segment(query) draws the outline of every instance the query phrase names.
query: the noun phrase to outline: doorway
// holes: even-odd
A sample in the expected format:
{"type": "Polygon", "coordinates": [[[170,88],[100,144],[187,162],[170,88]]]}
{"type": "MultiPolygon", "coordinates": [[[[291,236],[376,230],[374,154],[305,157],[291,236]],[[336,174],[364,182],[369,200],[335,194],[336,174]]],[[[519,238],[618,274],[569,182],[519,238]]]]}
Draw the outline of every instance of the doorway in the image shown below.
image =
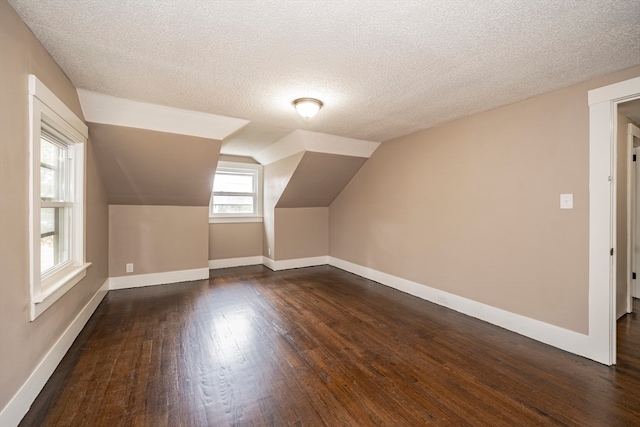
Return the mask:
{"type": "Polygon", "coordinates": [[[640,76],[631,79],[589,91],[588,98],[590,117],[589,159],[589,330],[585,345],[585,355],[592,359],[607,365],[616,364],[616,323],[617,243],[617,187],[616,183],[617,161],[616,133],[618,105],[640,98],[640,76]]]}
{"type": "Polygon", "coordinates": [[[629,163],[631,167],[629,174],[629,217],[628,229],[630,237],[628,247],[631,274],[628,283],[628,290],[627,313],[633,312],[634,305],[633,298],[640,299],[640,99],[618,104],[618,130],[618,138],[626,138],[627,149],[631,158],[629,163]]]}
{"type": "Polygon", "coordinates": [[[626,144],[627,151],[628,177],[627,181],[628,185],[627,208],[628,216],[626,225],[628,238],[627,249],[628,271],[626,289],[617,290],[618,295],[624,294],[625,313],[632,313],[634,305],[633,298],[640,298],[640,191],[640,99],[618,105],[618,138],[626,144]]]}
{"type": "Polygon", "coordinates": [[[631,229],[631,234],[632,238],[630,242],[631,264],[632,276],[629,285],[629,308],[628,312],[632,312],[634,306],[638,308],[638,303],[634,304],[633,298],[640,299],[640,128],[631,124],[629,130],[632,134],[630,138],[633,149],[634,169],[631,178],[634,184],[632,195],[633,200],[631,220],[632,224],[631,229]]]}
{"type": "Polygon", "coordinates": [[[616,240],[615,249],[616,279],[615,284],[616,320],[633,310],[632,296],[635,292],[635,283],[640,281],[636,279],[639,267],[640,243],[637,218],[638,198],[638,155],[636,148],[640,145],[640,130],[637,125],[640,120],[640,99],[618,104],[616,112],[616,162],[615,189],[616,203],[616,240]]]}

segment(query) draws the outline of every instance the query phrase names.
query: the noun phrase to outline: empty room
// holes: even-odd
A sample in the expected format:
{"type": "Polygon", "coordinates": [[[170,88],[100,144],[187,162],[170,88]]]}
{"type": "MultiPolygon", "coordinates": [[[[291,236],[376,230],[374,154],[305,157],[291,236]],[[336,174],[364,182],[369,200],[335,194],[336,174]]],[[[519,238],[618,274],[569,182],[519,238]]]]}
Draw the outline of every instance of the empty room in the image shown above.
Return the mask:
{"type": "Polygon", "coordinates": [[[515,426],[640,426],[640,256],[640,25],[640,6],[631,0],[558,1],[276,0],[164,1],[0,0],[0,426],[515,426]]]}

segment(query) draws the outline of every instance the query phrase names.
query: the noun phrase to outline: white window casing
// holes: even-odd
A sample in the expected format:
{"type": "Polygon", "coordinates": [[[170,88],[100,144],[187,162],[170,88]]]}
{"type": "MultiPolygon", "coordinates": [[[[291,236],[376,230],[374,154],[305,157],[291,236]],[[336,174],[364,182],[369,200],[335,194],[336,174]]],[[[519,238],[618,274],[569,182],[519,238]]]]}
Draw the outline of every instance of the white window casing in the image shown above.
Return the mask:
{"type": "Polygon", "coordinates": [[[210,223],[239,222],[262,222],[263,189],[262,176],[262,165],[256,164],[219,161],[216,173],[218,177],[225,175],[252,176],[253,189],[251,192],[245,191],[236,192],[230,191],[215,191],[215,177],[212,187],[212,193],[210,203],[210,223]],[[216,197],[221,198],[226,197],[253,198],[253,212],[216,212],[214,201],[216,197]]]}
{"type": "Polygon", "coordinates": [[[29,189],[30,263],[30,320],[34,320],[68,291],[84,277],[90,264],[86,262],[85,249],[85,144],[88,137],[88,127],[69,108],[34,75],[29,75],[29,111],[30,183],[29,189]],[[63,208],[68,210],[68,227],[62,231],[68,239],[67,260],[56,264],[42,273],[41,268],[41,208],[63,208]],[[41,200],[41,139],[44,133],[46,141],[56,145],[65,156],[65,165],[67,169],[59,184],[64,187],[64,197],[59,200],[41,200]]]}

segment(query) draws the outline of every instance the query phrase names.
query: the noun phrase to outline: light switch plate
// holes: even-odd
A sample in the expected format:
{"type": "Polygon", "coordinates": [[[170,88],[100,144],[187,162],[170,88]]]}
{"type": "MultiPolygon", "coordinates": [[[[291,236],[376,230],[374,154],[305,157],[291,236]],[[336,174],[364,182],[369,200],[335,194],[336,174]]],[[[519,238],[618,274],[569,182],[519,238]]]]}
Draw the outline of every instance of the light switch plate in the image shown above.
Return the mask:
{"type": "Polygon", "coordinates": [[[560,208],[563,209],[573,209],[573,194],[561,194],[560,197],[560,208]]]}

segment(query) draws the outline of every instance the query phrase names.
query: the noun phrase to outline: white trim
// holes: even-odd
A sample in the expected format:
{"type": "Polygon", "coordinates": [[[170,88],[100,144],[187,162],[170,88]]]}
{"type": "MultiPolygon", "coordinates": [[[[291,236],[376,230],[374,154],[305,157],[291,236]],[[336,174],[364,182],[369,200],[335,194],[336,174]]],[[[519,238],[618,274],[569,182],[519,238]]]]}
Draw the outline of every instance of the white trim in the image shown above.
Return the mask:
{"type": "Polygon", "coordinates": [[[615,186],[613,179],[616,175],[615,157],[616,153],[615,140],[617,117],[617,104],[640,96],[640,77],[588,91],[590,117],[589,174],[589,312],[588,357],[607,365],[616,364],[616,333],[615,256],[610,255],[611,248],[616,248],[615,217],[616,213],[615,186]]]}
{"type": "Polygon", "coordinates": [[[81,280],[86,276],[86,271],[91,264],[92,263],[85,263],[75,267],[63,270],[64,275],[57,280],[55,284],[49,287],[48,286],[44,292],[34,295],[32,299],[31,310],[31,320],[34,320],[77,284],[81,280]]]}
{"type": "Polygon", "coordinates": [[[640,77],[636,77],[631,79],[588,91],[588,104],[590,105],[605,102],[609,102],[635,96],[640,92],[640,77]]]}
{"type": "Polygon", "coordinates": [[[296,130],[267,147],[255,155],[253,158],[263,165],[267,165],[300,152],[306,151],[369,158],[381,143],[344,137],[323,133],[301,130],[296,130]]]}
{"type": "Polygon", "coordinates": [[[449,293],[421,284],[333,257],[329,256],[329,264],[333,266],[387,286],[492,324],[567,351],[590,358],[587,346],[588,336],[507,311],[485,304],[449,293]]]}
{"type": "Polygon", "coordinates": [[[77,89],[78,95],[85,118],[87,122],[121,126],[144,129],[221,140],[236,132],[248,124],[248,120],[171,107],[119,98],[85,90],[77,89]]]}
{"type": "Polygon", "coordinates": [[[216,269],[233,267],[253,265],[263,265],[263,256],[251,256],[249,257],[230,258],[214,260],[209,260],[209,269],[216,269]]]}
{"type": "Polygon", "coordinates": [[[88,136],[88,127],[65,104],[34,75],[28,75],[29,96],[29,143],[30,151],[29,198],[29,238],[30,288],[30,321],[34,320],[68,291],[86,275],[86,270],[90,264],[86,262],[85,191],[85,168],[86,156],[84,145],[88,136]],[[63,138],[61,142],[72,159],[70,165],[72,171],[73,184],[66,182],[72,190],[65,197],[64,203],[70,203],[72,210],[70,253],[69,261],[58,266],[57,271],[42,275],[40,263],[41,255],[40,212],[43,207],[55,206],[55,203],[42,202],[40,194],[40,152],[43,122],[63,138]]]}
{"type": "Polygon", "coordinates": [[[594,123],[592,118],[590,125],[590,150],[589,155],[590,163],[589,232],[589,335],[593,346],[599,349],[600,354],[595,355],[595,359],[609,365],[616,362],[610,353],[610,338],[615,339],[615,334],[611,337],[610,329],[611,325],[610,305],[615,303],[615,297],[611,296],[613,275],[615,271],[610,254],[610,250],[614,245],[615,234],[611,231],[613,202],[614,194],[610,177],[614,177],[612,145],[610,141],[611,135],[610,129],[612,116],[610,103],[603,103],[590,106],[590,116],[606,116],[605,124],[599,123],[594,123]]]}
{"type": "Polygon", "coordinates": [[[250,217],[209,217],[209,224],[224,223],[254,223],[259,222],[259,223],[263,222],[263,216],[252,216],[250,217]]]}
{"type": "Polygon", "coordinates": [[[313,257],[293,259],[281,260],[275,261],[269,258],[264,257],[263,264],[272,270],[277,271],[291,269],[308,267],[321,265],[325,265],[329,263],[329,256],[319,256],[317,257],[313,257]]]}
{"type": "Polygon", "coordinates": [[[275,261],[272,259],[265,256],[263,256],[262,259],[262,264],[268,268],[274,271],[276,271],[275,265],[275,261]]]}
{"type": "Polygon", "coordinates": [[[218,161],[216,169],[216,175],[219,172],[242,173],[246,174],[251,172],[254,177],[254,191],[252,195],[255,201],[255,214],[213,214],[213,199],[214,193],[212,189],[209,205],[209,223],[222,223],[245,222],[263,222],[263,166],[258,164],[223,161],[218,161]]]}
{"type": "Polygon", "coordinates": [[[0,426],[17,426],[20,422],[59,364],[106,294],[108,290],[108,279],[85,306],[58,339],[22,386],[0,413],[0,426]]]}
{"type": "Polygon", "coordinates": [[[76,116],[74,112],[70,109],[50,90],[34,75],[30,74],[28,77],[29,94],[37,98],[60,116],[65,121],[68,126],[61,124],[64,130],[70,132],[73,136],[77,132],[86,140],[88,137],[88,128],[82,120],[76,116]]]}
{"type": "Polygon", "coordinates": [[[209,267],[185,270],[133,275],[114,277],[109,278],[109,290],[113,290],[131,288],[160,285],[181,282],[209,279],[209,267]]]}

